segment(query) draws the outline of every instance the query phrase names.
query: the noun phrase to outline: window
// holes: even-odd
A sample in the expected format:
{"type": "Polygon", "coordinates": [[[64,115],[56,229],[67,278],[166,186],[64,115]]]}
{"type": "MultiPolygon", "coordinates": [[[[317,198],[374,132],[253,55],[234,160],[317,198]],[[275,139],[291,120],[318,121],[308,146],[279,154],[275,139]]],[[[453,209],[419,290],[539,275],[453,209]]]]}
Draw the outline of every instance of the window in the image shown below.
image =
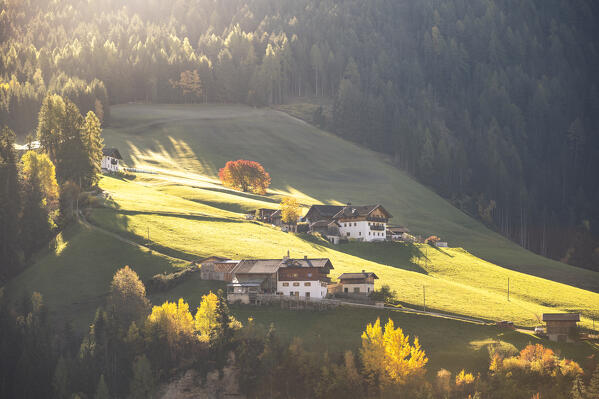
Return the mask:
{"type": "Polygon", "coordinates": [[[370,287],[369,288],[368,286],[367,291],[370,292],[370,287]]]}
{"type": "Polygon", "coordinates": [[[311,286],[311,283],[310,282],[306,282],[305,281],[304,286],[311,286]]]}
{"type": "Polygon", "coordinates": [[[350,232],[347,232],[346,235],[349,236],[350,236],[350,232]]]}
{"type": "Polygon", "coordinates": [[[310,292],[306,292],[305,295],[306,298],[309,298],[310,296],[310,292]]]}
{"type": "Polygon", "coordinates": [[[293,285],[295,287],[300,286],[300,283],[298,282],[294,282],[293,285]]]}
{"type": "Polygon", "coordinates": [[[287,282],[283,282],[283,284],[282,284],[284,287],[288,287],[289,285],[289,283],[287,282]]]}
{"type": "Polygon", "coordinates": [[[354,222],[354,226],[357,226],[357,224],[358,223],[354,222]]]}
{"type": "Polygon", "coordinates": [[[355,287],[354,289],[354,293],[359,293],[360,292],[360,288],[359,287],[355,287]]]}
{"type": "Polygon", "coordinates": [[[290,291],[289,295],[292,296],[294,296],[294,292],[292,291],[290,291]]]}
{"type": "Polygon", "coordinates": [[[347,293],[348,293],[348,288],[344,288],[344,292],[347,293]]]}

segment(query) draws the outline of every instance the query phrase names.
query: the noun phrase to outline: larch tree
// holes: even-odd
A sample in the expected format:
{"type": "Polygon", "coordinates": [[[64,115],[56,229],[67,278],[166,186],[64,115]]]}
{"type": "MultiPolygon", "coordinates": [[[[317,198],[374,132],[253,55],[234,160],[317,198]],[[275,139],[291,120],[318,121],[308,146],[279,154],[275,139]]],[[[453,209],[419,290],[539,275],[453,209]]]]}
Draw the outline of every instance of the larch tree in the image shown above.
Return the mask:
{"type": "Polygon", "coordinates": [[[89,111],[85,118],[82,129],[82,136],[84,147],[87,153],[88,159],[88,164],[86,179],[87,185],[92,186],[97,183],[99,174],[101,173],[101,165],[103,144],[103,140],[101,136],[102,131],[101,126],[101,121],[94,112],[89,111]]]}
{"type": "Polygon", "coordinates": [[[423,377],[425,370],[425,366],[428,361],[425,352],[421,349],[418,338],[414,338],[413,345],[409,341],[409,336],[405,336],[401,328],[395,328],[393,321],[389,319],[383,330],[379,319],[373,324],[369,323],[362,335],[362,344],[361,353],[365,372],[371,384],[378,384],[383,389],[395,384],[403,385],[410,381],[410,379],[423,377]]]}
{"type": "Polygon", "coordinates": [[[39,182],[43,198],[43,202],[46,209],[50,213],[58,209],[59,191],[56,179],[55,169],[54,165],[47,154],[37,152],[30,150],[25,153],[21,159],[23,179],[27,182],[31,182],[34,177],[39,182]]]}
{"type": "Polygon", "coordinates": [[[299,217],[301,216],[299,203],[296,198],[290,197],[286,197],[282,199],[280,206],[281,206],[281,214],[283,223],[291,225],[295,225],[299,217]]]}
{"type": "Polygon", "coordinates": [[[198,70],[188,70],[180,73],[180,79],[177,81],[170,80],[171,85],[173,88],[177,88],[181,89],[183,96],[193,102],[193,100],[201,100],[203,91],[203,86],[199,75],[198,70]]]}
{"type": "Polygon", "coordinates": [[[129,266],[125,266],[116,272],[110,286],[110,292],[108,298],[108,309],[111,315],[118,323],[121,328],[126,332],[132,322],[140,322],[145,319],[148,313],[150,305],[149,301],[146,296],[146,290],[144,285],[137,274],[129,266]]]}

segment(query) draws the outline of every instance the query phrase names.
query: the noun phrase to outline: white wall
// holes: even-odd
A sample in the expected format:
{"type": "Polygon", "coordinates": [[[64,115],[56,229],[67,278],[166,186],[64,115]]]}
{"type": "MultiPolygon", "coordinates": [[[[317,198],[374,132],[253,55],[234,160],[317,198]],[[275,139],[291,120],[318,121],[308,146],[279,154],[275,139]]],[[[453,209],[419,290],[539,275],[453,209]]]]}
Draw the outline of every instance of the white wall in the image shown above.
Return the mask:
{"type": "Polygon", "coordinates": [[[342,287],[342,292],[345,293],[345,289],[347,289],[349,294],[355,293],[354,292],[354,288],[359,288],[360,292],[360,294],[368,294],[373,291],[374,291],[374,284],[343,284],[342,287]]]}
{"type": "Polygon", "coordinates": [[[327,284],[319,281],[277,281],[277,292],[282,294],[286,296],[290,296],[290,292],[299,292],[299,297],[305,297],[305,293],[308,292],[310,293],[310,298],[319,299],[325,298],[327,293],[327,284]],[[294,286],[294,283],[299,283],[299,286],[294,286]],[[310,286],[306,286],[305,283],[310,283],[310,286]],[[286,287],[285,284],[289,284],[286,287]]]}
{"type": "Polygon", "coordinates": [[[382,241],[386,239],[386,223],[378,222],[361,221],[347,222],[342,222],[338,222],[341,238],[354,239],[366,241],[382,241]],[[382,224],[385,228],[382,230],[371,230],[369,224],[369,223],[378,225],[382,224]]]}
{"type": "Polygon", "coordinates": [[[118,172],[119,165],[119,161],[120,160],[116,159],[116,164],[113,165],[112,162],[113,158],[109,156],[103,156],[101,163],[101,168],[104,169],[114,172],[118,172]]]}

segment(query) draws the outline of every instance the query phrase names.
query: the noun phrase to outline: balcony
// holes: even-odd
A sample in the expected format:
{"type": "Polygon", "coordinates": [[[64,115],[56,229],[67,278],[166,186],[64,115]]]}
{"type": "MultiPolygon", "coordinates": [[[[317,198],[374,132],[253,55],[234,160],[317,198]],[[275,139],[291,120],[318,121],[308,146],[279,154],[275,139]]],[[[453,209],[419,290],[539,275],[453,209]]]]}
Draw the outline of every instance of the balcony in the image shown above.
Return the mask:
{"type": "Polygon", "coordinates": [[[389,220],[386,218],[371,216],[366,218],[369,221],[385,223],[389,220]]]}

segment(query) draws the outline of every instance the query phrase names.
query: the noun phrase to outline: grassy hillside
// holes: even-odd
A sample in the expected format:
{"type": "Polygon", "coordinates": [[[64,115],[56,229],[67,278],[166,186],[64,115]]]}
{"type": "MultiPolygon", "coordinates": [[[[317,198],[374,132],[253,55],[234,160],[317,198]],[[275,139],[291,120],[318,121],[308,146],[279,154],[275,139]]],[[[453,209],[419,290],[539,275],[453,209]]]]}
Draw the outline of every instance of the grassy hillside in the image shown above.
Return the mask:
{"type": "MultiPolygon", "coordinates": [[[[591,325],[589,317],[599,318],[599,294],[500,267],[480,259],[461,248],[436,249],[426,245],[412,245],[400,243],[352,243],[335,246],[313,236],[289,234],[262,223],[245,221],[242,214],[229,211],[231,197],[240,197],[240,205],[246,200],[244,194],[233,191],[215,191],[211,188],[186,187],[183,191],[180,185],[139,174],[133,181],[104,177],[99,186],[111,195],[106,208],[94,210],[89,219],[96,225],[140,242],[147,240],[148,228],[151,243],[157,249],[171,255],[190,260],[212,255],[219,255],[233,258],[282,257],[289,249],[292,256],[301,257],[305,255],[330,258],[335,266],[333,277],[345,272],[365,269],[375,272],[380,278],[378,284],[389,284],[398,294],[399,300],[413,307],[421,307],[423,285],[427,291],[427,307],[441,311],[493,320],[508,319],[525,326],[537,325],[541,313],[559,310],[581,312],[586,318],[584,325],[591,325]],[[507,301],[507,282],[510,278],[510,302],[507,301]],[[209,198],[206,204],[201,198],[209,198]],[[187,199],[178,196],[184,194],[187,199]]],[[[273,205],[266,202],[261,206],[273,205]]]]}
{"type": "Polygon", "coordinates": [[[128,164],[158,171],[167,175],[159,178],[174,183],[220,190],[213,180],[227,160],[242,158],[260,161],[272,176],[272,194],[290,193],[296,196],[304,203],[382,203],[393,215],[392,223],[406,225],[416,234],[435,234],[448,241],[451,247],[462,247],[482,258],[511,269],[599,292],[599,273],[572,267],[542,257],[525,250],[499,235],[491,231],[400,171],[385,160],[383,156],[343,140],[276,111],[264,109],[257,110],[242,106],[208,105],[149,105],[130,104],[112,107],[111,127],[104,131],[105,144],[119,147],[128,164]]]}
{"type": "MultiPolygon", "coordinates": [[[[591,318],[599,319],[599,294],[562,283],[597,288],[598,274],[550,261],[523,250],[491,232],[368,151],[272,111],[226,106],[171,106],[157,107],[129,105],[114,107],[115,119],[105,134],[106,146],[117,146],[130,165],[153,170],[155,174],[139,173],[127,179],[103,176],[99,184],[108,197],[87,216],[91,223],[104,231],[81,224],[66,230],[25,272],[7,284],[7,295],[15,301],[35,290],[42,293],[54,317],[73,321],[80,332],[86,328],[108,290],[110,279],[117,269],[128,263],[144,280],[156,273],[173,270],[194,259],[216,254],[233,258],[281,257],[289,250],[293,256],[330,257],[335,267],[332,278],[346,271],[369,269],[380,277],[376,284],[389,284],[404,304],[417,308],[422,307],[422,289],[426,286],[427,308],[492,320],[507,319],[524,326],[535,326],[541,313],[553,311],[581,311],[584,326],[591,327],[591,318]],[[427,246],[396,243],[352,243],[336,246],[314,236],[289,234],[262,223],[245,220],[243,212],[260,207],[276,208],[282,195],[295,195],[306,205],[319,202],[340,203],[351,199],[354,203],[382,202],[394,215],[397,223],[407,224],[412,230],[436,234],[448,240],[453,248],[437,249],[427,246]],[[214,176],[227,159],[246,158],[262,161],[274,179],[272,189],[265,197],[224,189],[214,176]],[[500,259],[524,259],[510,270],[473,255],[489,249],[500,259]],[[105,233],[151,246],[153,252],[105,233]],[[507,278],[510,282],[510,302],[506,297],[507,278]],[[463,239],[466,249],[454,247],[463,239]],[[543,274],[557,281],[536,277],[543,274]]],[[[377,317],[391,317],[409,333],[419,335],[431,358],[431,369],[466,367],[482,370],[487,364],[487,344],[498,342],[518,349],[537,338],[526,334],[499,331],[495,328],[434,317],[415,316],[389,311],[350,309],[322,312],[292,312],[274,308],[233,307],[233,311],[241,321],[251,316],[266,326],[273,321],[284,340],[298,335],[310,346],[335,353],[360,346],[360,331],[377,317]]],[[[151,295],[154,304],[182,297],[197,306],[203,293],[223,287],[222,283],[200,281],[196,276],[167,292],[151,295]]],[[[587,344],[552,346],[579,360],[594,349],[587,344]]]]}

